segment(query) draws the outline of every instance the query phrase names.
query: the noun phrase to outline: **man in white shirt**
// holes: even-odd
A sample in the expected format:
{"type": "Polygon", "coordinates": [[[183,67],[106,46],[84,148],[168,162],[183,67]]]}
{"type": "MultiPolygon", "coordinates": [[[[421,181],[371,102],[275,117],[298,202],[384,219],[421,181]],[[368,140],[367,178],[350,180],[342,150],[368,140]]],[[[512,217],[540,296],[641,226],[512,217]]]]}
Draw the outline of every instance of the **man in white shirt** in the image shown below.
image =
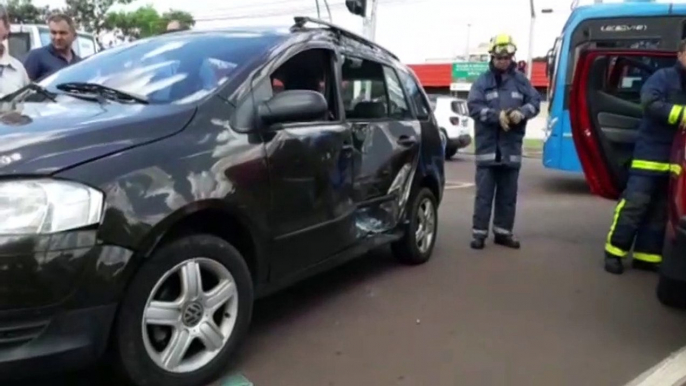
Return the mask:
{"type": "Polygon", "coordinates": [[[0,97],[14,92],[30,83],[27,73],[22,63],[18,60],[10,56],[5,42],[9,36],[10,30],[10,21],[9,16],[5,7],[0,4],[0,42],[4,42],[0,46],[0,97]]]}

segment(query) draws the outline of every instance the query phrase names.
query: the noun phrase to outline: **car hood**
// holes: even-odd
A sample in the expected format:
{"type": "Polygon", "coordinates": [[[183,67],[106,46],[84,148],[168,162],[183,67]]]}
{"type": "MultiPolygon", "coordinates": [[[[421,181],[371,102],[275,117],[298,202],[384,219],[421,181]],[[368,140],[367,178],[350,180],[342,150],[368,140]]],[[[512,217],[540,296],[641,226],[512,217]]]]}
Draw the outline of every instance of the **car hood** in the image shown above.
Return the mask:
{"type": "Polygon", "coordinates": [[[195,108],[191,106],[127,104],[109,103],[102,104],[91,101],[74,100],[66,103],[26,103],[9,110],[3,107],[0,111],[0,175],[41,174],[51,174],[66,168],[100,157],[171,135],[183,129],[193,116],[195,108]]]}

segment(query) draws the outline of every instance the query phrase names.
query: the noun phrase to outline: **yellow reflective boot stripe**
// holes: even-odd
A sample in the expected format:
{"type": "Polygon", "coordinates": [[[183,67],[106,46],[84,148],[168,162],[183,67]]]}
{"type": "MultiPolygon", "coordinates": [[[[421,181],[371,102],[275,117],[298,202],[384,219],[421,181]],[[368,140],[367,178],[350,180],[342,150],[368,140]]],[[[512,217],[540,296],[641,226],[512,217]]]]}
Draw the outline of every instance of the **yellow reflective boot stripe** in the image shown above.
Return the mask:
{"type": "Polygon", "coordinates": [[[660,172],[669,172],[671,169],[671,164],[667,163],[655,162],[651,161],[639,160],[633,160],[631,164],[631,168],[645,170],[660,172]]]}
{"type": "Polygon", "coordinates": [[[622,210],[626,203],[626,199],[622,199],[618,204],[615,209],[613,220],[608,234],[606,243],[605,247],[605,251],[615,256],[620,257],[625,257],[628,252],[616,247],[611,244],[611,239],[616,227],[619,216],[622,210]]]}
{"type": "Polygon", "coordinates": [[[671,110],[669,114],[668,121],[669,124],[676,124],[679,119],[682,112],[684,108],[684,106],[680,105],[674,105],[671,110]]]}
{"type": "Polygon", "coordinates": [[[633,254],[633,258],[639,260],[646,262],[653,263],[661,263],[662,261],[662,256],[658,254],[650,254],[646,253],[634,252],[633,254]]]}

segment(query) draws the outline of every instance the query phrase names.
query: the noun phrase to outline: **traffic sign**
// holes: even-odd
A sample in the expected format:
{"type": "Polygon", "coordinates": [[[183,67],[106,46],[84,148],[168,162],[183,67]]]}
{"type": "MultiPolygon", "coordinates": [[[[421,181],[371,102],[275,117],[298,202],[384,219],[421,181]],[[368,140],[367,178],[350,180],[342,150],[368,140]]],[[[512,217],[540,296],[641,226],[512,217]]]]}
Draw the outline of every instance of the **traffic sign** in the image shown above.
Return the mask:
{"type": "Polygon", "coordinates": [[[489,62],[454,62],[452,66],[452,79],[454,83],[459,83],[466,82],[470,83],[474,81],[484,72],[488,70],[489,62]]]}

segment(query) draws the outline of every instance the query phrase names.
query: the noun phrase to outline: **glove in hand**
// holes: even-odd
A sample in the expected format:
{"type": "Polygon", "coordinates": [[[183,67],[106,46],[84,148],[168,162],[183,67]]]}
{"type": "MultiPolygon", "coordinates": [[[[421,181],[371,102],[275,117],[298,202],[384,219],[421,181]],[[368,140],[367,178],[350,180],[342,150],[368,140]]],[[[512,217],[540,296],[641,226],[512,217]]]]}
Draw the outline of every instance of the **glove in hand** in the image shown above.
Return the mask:
{"type": "Polygon", "coordinates": [[[510,127],[509,128],[510,123],[510,119],[509,119],[507,111],[503,110],[501,110],[499,116],[499,121],[501,126],[503,130],[508,131],[509,131],[510,127]]]}
{"type": "Polygon", "coordinates": [[[524,116],[519,110],[513,110],[509,113],[509,117],[510,121],[516,125],[523,121],[525,117],[524,116]]]}

